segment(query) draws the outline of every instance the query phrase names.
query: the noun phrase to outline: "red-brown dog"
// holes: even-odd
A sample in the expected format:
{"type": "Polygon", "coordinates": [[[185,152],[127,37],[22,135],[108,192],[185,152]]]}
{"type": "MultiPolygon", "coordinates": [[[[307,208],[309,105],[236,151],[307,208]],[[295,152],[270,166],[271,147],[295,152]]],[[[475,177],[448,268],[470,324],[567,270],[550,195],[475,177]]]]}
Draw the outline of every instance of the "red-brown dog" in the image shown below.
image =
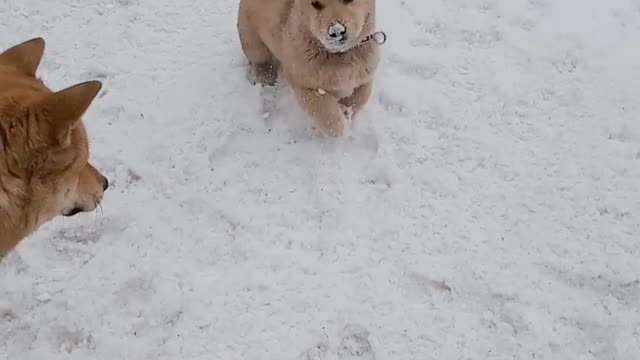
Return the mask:
{"type": "Polygon", "coordinates": [[[103,194],[108,187],[108,181],[88,162],[89,154],[87,133],[81,119],[101,88],[101,82],[95,81],[79,84],[58,92],[51,92],[35,75],[46,45],[43,39],[37,38],[13,47],[0,54],[0,258],[13,249],[21,240],[58,215],[70,216],[80,213],[94,210],[102,200],[103,194]]]}

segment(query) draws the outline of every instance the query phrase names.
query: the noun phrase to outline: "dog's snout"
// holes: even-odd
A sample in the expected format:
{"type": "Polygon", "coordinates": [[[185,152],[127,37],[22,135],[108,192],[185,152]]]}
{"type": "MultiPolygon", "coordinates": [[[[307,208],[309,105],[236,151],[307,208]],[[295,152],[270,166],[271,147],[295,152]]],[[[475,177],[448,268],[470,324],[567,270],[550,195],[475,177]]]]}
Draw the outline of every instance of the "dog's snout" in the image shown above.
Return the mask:
{"type": "Polygon", "coordinates": [[[109,187],[109,181],[106,177],[102,176],[102,180],[103,190],[106,191],[109,187]]]}
{"type": "Polygon", "coordinates": [[[329,38],[333,41],[344,42],[346,41],[348,36],[347,33],[347,27],[342,24],[343,23],[337,22],[333,24],[328,28],[328,32],[329,38]]]}

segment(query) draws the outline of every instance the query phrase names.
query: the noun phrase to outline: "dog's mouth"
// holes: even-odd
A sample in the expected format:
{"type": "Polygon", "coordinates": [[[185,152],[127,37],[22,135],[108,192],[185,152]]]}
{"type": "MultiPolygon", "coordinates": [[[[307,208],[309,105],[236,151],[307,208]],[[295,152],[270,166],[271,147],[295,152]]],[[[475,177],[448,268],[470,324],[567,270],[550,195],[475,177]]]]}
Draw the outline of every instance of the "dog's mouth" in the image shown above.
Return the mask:
{"type": "Polygon", "coordinates": [[[330,41],[323,39],[319,41],[326,52],[334,54],[345,53],[351,50],[356,47],[357,47],[358,43],[359,36],[358,36],[343,42],[336,42],[330,41]]]}
{"type": "MultiPolygon", "coordinates": [[[[92,203],[77,203],[73,208],[63,210],[61,215],[67,217],[72,217],[80,213],[90,212],[96,210],[100,206],[102,199],[102,195],[92,200],[92,203]]],[[[107,185],[104,186],[107,187],[107,185]]]]}
{"type": "Polygon", "coordinates": [[[75,207],[71,209],[71,210],[63,212],[63,216],[68,217],[72,217],[80,213],[84,212],[85,211],[81,208],[79,207],[75,207]]]}
{"type": "Polygon", "coordinates": [[[330,53],[340,53],[345,52],[351,49],[353,46],[352,42],[338,43],[323,42],[323,45],[326,51],[330,53]]]}

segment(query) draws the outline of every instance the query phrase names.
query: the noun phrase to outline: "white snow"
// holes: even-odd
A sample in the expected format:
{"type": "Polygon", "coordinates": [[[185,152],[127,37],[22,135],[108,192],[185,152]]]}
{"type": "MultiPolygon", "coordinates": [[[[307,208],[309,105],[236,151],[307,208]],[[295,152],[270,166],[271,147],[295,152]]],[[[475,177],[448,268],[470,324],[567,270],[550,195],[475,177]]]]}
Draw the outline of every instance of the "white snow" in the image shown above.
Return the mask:
{"type": "Polygon", "coordinates": [[[350,360],[504,359],[639,360],[640,348],[640,0],[378,0],[379,28],[389,36],[373,99],[348,139],[328,140],[315,135],[285,88],[263,91],[247,82],[235,26],[237,0],[2,0],[0,6],[0,48],[37,36],[46,37],[47,49],[40,73],[55,90],[90,79],[102,79],[106,88],[85,118],[91,136],[93,162],[113,181],[100,212],[49,223],[0,264],[0,359],[23,360],[207,359],[350,360]]]}

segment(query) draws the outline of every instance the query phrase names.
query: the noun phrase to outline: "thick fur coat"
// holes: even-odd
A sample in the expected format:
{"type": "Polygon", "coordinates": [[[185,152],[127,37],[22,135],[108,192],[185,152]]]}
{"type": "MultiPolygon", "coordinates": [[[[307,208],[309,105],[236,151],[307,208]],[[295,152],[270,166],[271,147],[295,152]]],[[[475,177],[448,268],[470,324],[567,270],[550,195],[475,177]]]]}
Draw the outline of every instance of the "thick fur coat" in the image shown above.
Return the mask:
{"type": "Polygon", "coordinates": [[[109,182],[89,162],[88,137],[81,119],[101,88],[101,83],[96,81],[79,84],[58,92],[51,92],[36,76],[36,71],[43,55],[45,44],[39,37],[13,47],[0,54],[0,258],[13,249],[21,240],[58,215],[71,216],[81,212],[94,210],[101,201],[109,182]]]}
{"type": "Polygon", "coordinates": [[[274,84],[280,71],[293,91],[298,103],[313,120],[314,126],[327,136],[341,136],[351,127],[352,119],[365,105],[370,97],[375,73],[379,63],[379,47],[374,41],[366,41],[375,31],[375,0],[241,0],[238,17],[238,29],[242,48],[249,62],[249,80],[267,85],[274,84]]]}

